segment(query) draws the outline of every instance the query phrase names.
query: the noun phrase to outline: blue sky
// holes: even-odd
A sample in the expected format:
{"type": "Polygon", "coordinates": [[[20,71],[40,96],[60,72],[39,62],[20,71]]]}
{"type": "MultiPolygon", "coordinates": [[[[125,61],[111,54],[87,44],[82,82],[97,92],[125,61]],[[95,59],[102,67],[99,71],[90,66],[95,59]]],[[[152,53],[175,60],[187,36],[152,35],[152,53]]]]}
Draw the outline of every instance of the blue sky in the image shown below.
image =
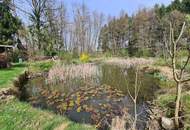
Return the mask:
{"type": "MultiPolygon", "coordinates": [[[[173,1],[171,0],[56,0],[59,5],[60,2],[64,2],[68,9],[68,13],[69,11],[70,13],[72,8],[71,8],[74,3],[83,3],[83,2],[87,5],[91,12],[97,10],[95,11],[101,12],[108,16],[109,15],[113,16],[117,16],[119,15],[121,10],[123,10],[128,13],[129,17],[130,16],[135,13],[141,8],[145,7],[149,8],[153,7],[156,3],[161,4],[167,5],[171,3],[173,1]]],[[[30,9],[25,0],[15,0],[16,4],[24,10],[28,12],[30,11],[30,9]]],[[[26,24],[28,21],[28,16],[25,14],[21,12],[19,12],[19,15],[23,20],[26,24]]]]}
{"type": "MultiPolygon", "coordinates": [[[[115,16],[119,15],[120,11],[122,10],[126,11],[129,15],[131,15],[136,12],[139,8],[146,7],[153,7],[156,3],[160,4],[164,4],[166,5],[170,4],[172,0],[64,0],[64,2],[69,6],[73,3],[80,3],[84,2],[89,8],[91,10],[96,10],[100,12],[102,12],[107,15],[115,16]]],[[[63,1],[63,0],[59,0],[59,1],[63,1]]]]}

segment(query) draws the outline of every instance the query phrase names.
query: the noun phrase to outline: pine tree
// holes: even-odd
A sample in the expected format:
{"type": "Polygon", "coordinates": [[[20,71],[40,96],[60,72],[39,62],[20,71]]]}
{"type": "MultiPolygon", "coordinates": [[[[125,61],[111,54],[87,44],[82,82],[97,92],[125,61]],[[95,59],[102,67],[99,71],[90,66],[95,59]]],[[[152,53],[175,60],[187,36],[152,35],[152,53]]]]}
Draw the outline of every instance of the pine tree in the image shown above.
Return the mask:
{"type": "Polygon", "coordinates": [[[15,35],[16,35],[18,30],[21,26],[21,21],[11,13],[11,8],[9,7],[10,3],[10,1],[4,1],[0,3],[0,44],[7,45],[13,45],[15,42],[15,35]]]}

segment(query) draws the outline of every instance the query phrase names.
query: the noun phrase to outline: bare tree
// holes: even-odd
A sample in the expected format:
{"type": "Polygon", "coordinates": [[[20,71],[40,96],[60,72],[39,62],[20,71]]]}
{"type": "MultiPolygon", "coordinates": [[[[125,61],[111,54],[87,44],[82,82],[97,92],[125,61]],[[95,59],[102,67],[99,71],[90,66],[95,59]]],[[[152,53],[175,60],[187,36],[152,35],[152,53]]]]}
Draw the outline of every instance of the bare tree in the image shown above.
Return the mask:
{"type": "Polygon", "coordinates": [[[42,38],[41,33],[42,33],[41,31],[43,23],[42,19],[45,7],[46,1],[48,0],[33,0],[31,1],[32,2],[28,1],[30,4],[32,8],[32,13],[30,15],[30,19],[33,24],[35,32],[36,32],[37,39],[38,49],[40,50],[42,48],[41,41],[42,41],[41,36],[42,38]]]}
{"type": "Polygon", "coordinates": [[[170,57],[173,71],[173,77],[177,85],[176,91],[176,95],[175,116],[175,124],[176,128],[179,128],[179,114],[182,91],[182,88],[183,84],[190,81],[190,79],[186,77],[184,73],[187,66],[189,62],[190,58],[190,48],[188,46],[185,48],[188,52],[188,54],[187,59],[183,62],[185,63],[181,65],[179,71],[178,70],[176,66],[177,66],[178,54],[181,49],[182,49],[179,44],[180,40],[181,39],[186,27],[186,23],[184,22],[179,35],[175,40],[174,29],[170,21],[170,35],[169,42],[166,42],[165,45],[168,53],[170,57]]]}
{"type": "Polygon", "coordinates": [[[131,130],[136,130],[136,127],[138,119],[138,115],[139,115],[137,111],[137,100],[139,93],[140,89],[140,85],[138,84],[138,80],[139,70],[138,65],[135,73],[135,81],[134,90],[134,94],[133,96],[129,89],[128,88],[128,93],[133,102],[134,106],[134,118],[132,122],[131,130]]]}
{"type": "Polygon", "coordinates": [[[59,17],[58,22],[59,20],[58,24],[59,32],[59,41],[60,43],[58,49],[59,47],[59,50],[64,48],[66,51],[68,48],[67,37],[68,31],[68,27],[67,27],[69,23],[68,22],[66,14],[67,12],[66,5],[65,7],[64,3],[61,3],[60,7],[58,11],[58,15],[59,17]]]}

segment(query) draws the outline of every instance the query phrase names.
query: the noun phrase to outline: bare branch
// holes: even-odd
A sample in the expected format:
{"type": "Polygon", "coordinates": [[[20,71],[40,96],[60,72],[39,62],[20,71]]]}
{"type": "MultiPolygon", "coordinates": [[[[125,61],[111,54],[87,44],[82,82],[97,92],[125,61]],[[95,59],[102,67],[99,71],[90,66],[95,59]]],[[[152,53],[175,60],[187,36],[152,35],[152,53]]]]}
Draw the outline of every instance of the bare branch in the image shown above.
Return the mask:
{"type": "Polygon", "coordinates": [[[180,76],[181,79],[183,74],[183,73],[190,60],[190,50],[187,58],[187,59],[185,63],[181,69],[180,76]]]}
{"type": "Polygon", "coordinates": [[[181,83],[189,82],[190,81],[190,77],[189,79],[184,79],[186,80],[181,81],[181,83]]]}
{"type": "Polygon", "coordinates": [[[181,38],[183,34],[185,29],[186,23],[184,21],[180,34],[175,42],[177,45],[178,43],[181,38]]]}

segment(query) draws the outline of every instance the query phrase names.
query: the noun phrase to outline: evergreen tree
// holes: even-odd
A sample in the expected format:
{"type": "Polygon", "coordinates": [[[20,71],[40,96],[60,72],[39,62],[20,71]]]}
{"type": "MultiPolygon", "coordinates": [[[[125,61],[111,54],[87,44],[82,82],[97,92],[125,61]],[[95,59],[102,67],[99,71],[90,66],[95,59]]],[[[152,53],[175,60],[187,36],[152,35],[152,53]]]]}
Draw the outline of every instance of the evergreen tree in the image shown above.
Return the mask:
{"type": "Polygon", "coordinates": [[[190,14],[190,0],[183,0],[181,3],[181,10],[186,13],[190,14]]]}
{"type": "Polygon", "coordinates": [[[0,2],[0,44],[7,45],[12,45],[16,42],[15,39],[15,35],[16,35],[18,30],[21,26],[21,24],[20,20],[11,13],[11,8],[9,7],[10,3],[11,2],[6,0],[2,2],[0,2]]]}
{"type": "MultiPolygon", "coordinates": [[[[168,6],[167,11],[170,12],[174,10],[178,10],[181,11],[182,9],[180,0],[175,0],[168,6]]],[[[188,0],[188,1],[189,1],[190,0],[188,0]]]]}

